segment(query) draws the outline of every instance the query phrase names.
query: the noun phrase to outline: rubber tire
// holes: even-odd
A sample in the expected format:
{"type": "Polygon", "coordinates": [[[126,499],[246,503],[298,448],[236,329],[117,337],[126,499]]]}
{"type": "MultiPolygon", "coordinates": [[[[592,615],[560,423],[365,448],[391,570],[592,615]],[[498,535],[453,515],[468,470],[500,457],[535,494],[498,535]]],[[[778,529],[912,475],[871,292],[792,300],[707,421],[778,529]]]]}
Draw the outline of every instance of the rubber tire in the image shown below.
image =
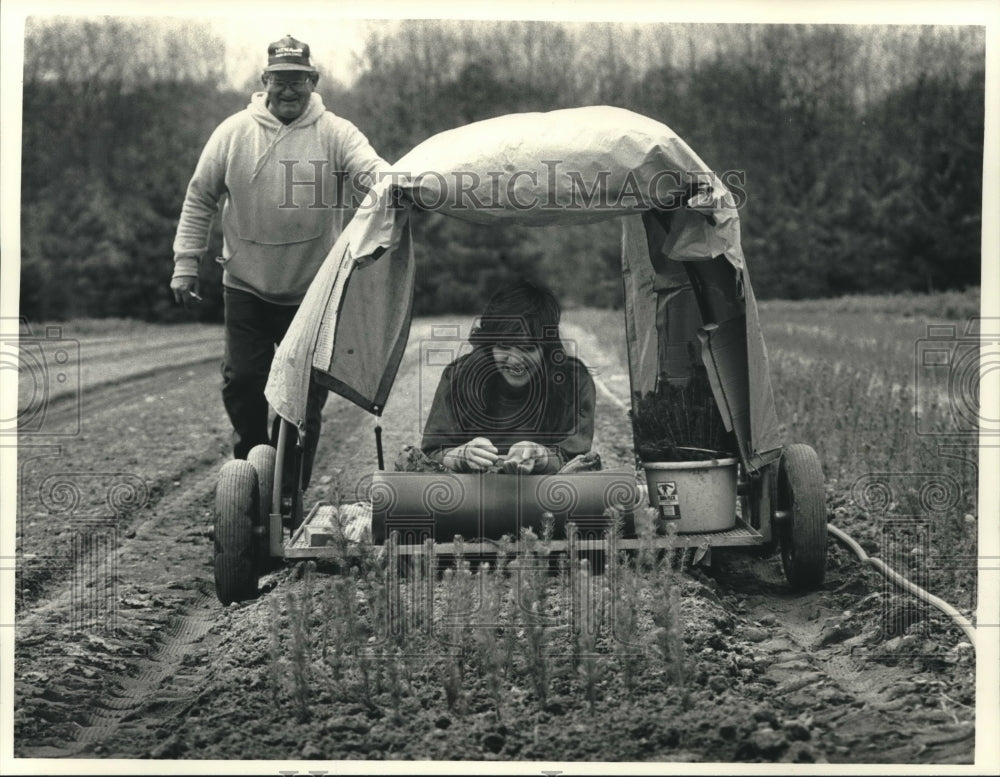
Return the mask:
{"type": "Polygon", "coordinates": [[[246,460],[255,468],[257,475],[259,499],[258,517],[254,527],[261,527],[262,531],[254,531],[256,564],[259,573],[270,571],[276,565],[270,555],[270,542],[269,531],[276,461],[276,449],[269,444],[256,445],[249,453],[246,460]]]}
{"type": "Polygon", "coordinates": [[[809,445],[793,444],[784,448],[778,471],[776,495],[776,509],[787,511],[788,517],[780,526],[779,534],[782,565],[786,578],[793,588],[800,590],[812,590],[820,587],[824,582],[827,548],[827,517],[825,499],[824,477],[818,455],[809,445]]]}
{"type": "Polygon", "coordinates": [[[231,460],[226,463],[220,472],[215,496],[214,559],[215,584],[217,596],[223,605],[257,598],[258,578],[255,560],[253,526],[259,515],[259,489],[256,469],[250,462],[243,460],[231,460]]]}

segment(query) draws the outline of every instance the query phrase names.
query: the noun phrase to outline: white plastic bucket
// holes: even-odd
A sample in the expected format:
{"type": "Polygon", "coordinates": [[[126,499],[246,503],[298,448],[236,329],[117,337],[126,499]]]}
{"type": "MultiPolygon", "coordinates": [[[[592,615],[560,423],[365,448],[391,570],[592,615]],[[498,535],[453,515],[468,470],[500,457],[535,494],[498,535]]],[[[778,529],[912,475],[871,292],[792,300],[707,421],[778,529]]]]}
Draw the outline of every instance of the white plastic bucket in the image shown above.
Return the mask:
{"type": "Polygon", "coordinates": [[[734,528],[736,520],[737,473],[737,458],[726,458],[701,461],[671,462],[643,462],[650,506],[658,510],[665,519],[672,521],[677,533],[691,533],[721,531],[734,528]]]}

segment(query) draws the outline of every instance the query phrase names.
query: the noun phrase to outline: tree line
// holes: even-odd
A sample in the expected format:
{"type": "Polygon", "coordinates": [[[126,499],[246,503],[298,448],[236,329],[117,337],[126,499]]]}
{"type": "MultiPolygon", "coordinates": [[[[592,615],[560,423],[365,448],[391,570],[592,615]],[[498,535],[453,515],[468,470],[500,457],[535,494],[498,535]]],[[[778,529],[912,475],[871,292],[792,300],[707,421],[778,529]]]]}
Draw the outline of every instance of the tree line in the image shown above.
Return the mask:
{"type": "MultiPolygon", "coordinates": [[[[985,52],[983,28],[762,25],[650,25],[416,21],[372,28],[357,61],[357,77],[348,85],[324,78],[318,88],[329,108],[355,122],[390,163],[435,132],[504,113],[604,104],[628,108],[668,124],[716,171],[740,171],[747,200],[741,212],[744,249],[759,298],[812,298],[853,293],[960,289],[979,284],[985,52]]],[[[168,294],[173,235],[188,180],[207,137],[222,119],[246,105],[250,91],[233,89],[221,64],[224,45],[203,27],[111,18],[30,22],[26,30],[21,201],[21,313],[35,319],[119,316],[166,321],[187,319],[168,294]]],[[[419,219],[417,312],[475,312],[496,285],[522,274],[547,282],[570,304],[619,305],[618,232],[606,224],[568,229],[484,228],[429,214],[419,219]]],[[[201,319],[221,317],[220,271],[207,259],[203,265],[201,319]]],[[[207,255],[222,252],[217,228],[207,255]]]]}

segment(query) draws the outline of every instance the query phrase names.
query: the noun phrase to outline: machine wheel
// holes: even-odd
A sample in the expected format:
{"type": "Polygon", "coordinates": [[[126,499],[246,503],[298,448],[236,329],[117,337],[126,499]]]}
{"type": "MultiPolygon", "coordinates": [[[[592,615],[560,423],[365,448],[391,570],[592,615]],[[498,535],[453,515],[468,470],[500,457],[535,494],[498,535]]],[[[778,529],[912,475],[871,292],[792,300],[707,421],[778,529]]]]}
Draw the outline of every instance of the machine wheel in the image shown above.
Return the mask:
{"type": "Polygon", "coordinates": [[[270,555],[269,542],[270,514],[272,503],[275,474],[276,450],[272,445],[261,444],[252,448],[246,460],[256,469],[259,495],[259,508],[254,526],[255,554],[257,571],[262,573],[273,569],[273,560],[270,555]]]}
{"type": "Polygon", "coordinates": [[[803,444],[793,444],[784,449],[778,470],[775,507],[786,513],[786,518],[777,524],[782,564],[787,581],[796,589],[814,589],[822,585],[825,573],[827,533],[827,519],[825,501],[824,478],[818,456],[810,446],[803,444]]]}
{"type": "Polygon", "coordinates": [[[214,566],[216,594],[223,605],[255,598],[257,594],[258,576],[256,567],[253,527],[259,516],[259,490],[257,472],[250,462],[243,460],[231,460],[222,467],[216,489],[215,504],[214,551],[214,566]]]}

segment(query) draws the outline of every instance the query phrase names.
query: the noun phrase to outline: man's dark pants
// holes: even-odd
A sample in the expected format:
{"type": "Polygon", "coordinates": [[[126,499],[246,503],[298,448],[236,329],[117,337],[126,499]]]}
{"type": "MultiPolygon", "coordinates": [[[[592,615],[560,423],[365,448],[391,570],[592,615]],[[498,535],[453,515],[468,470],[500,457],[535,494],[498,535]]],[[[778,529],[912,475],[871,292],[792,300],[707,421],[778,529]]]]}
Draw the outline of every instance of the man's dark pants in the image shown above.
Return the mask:
{"type": "MultiPolygon", "coordinates": [[[[281,305],[267,302],[250,293],[230,288],[224,288],[225,316],[225,353],[222,365],[223,383],[223,402],[233,427],[234,458],[244,459],[254,446],[271,442],[268,425],[268,405],[264,392],[276,346],[285,334],[297,310],[298,305],[281,305]]],[[[303,453],[302,483],[304,489],[309,482],[321,425],[321,413],[327,397],[327,390],[311,382],[307,407],[305,447],[303,453]]]]}

